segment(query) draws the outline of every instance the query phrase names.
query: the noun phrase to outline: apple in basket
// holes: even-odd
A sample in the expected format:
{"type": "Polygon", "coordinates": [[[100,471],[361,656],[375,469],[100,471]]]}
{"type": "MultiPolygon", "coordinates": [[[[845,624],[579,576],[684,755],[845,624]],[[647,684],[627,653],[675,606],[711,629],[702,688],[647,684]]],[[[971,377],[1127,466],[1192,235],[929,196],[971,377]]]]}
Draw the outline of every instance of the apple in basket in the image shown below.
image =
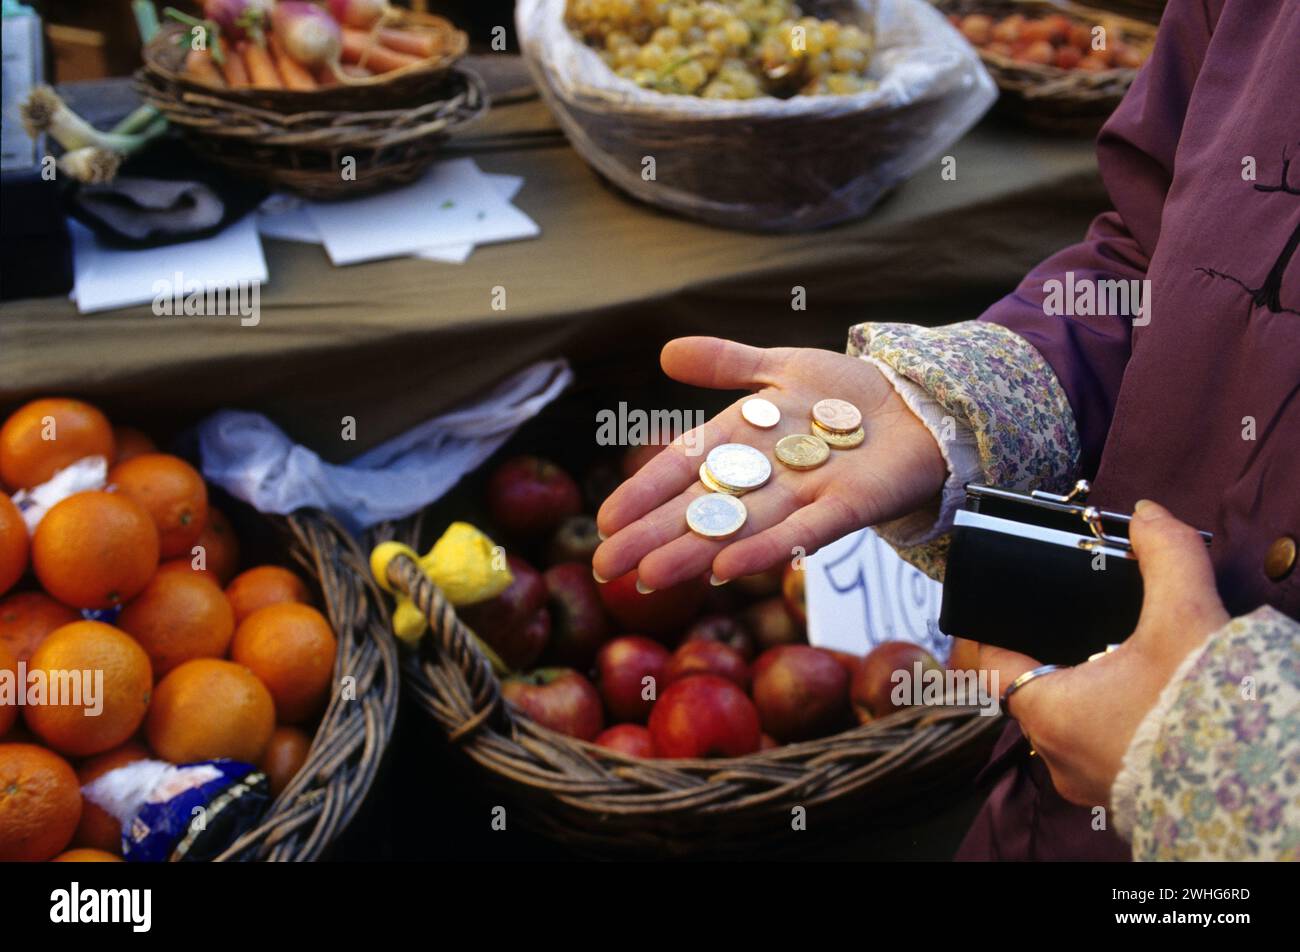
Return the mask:
{"type": "Polygon", "coordinates": [[[743,690],[749,691],[751,676],[750,666],[736,649],[718,641],[696,640],[685,642],[677,648],[671,657],[665,670],[665,684],[670,685],[684,678],[701,674],[713,674],[731,681],[743,690]]]}
{"type": "Polygon", "coordinates": [[[711,674],[702,674],[685,678],[669,686],[662,694],[651,713],[649,725],[655,748],[661,758],[678,758],[738,757],[757,751],[762,743],[758,712],[749,697],[731,681],[711,674]]]}
{"type": "Polygon", "coordinates": [[[754,603],[746,608],[741,615],[742,623],[752,634],[759,650],[767,649],[781,645],[799,643],[805,640],[801,628],[791,616],[783,600],[779,595],[754,603]]]}
{"type": "Polygon", "coordinates": [[[537,661],[546,646],[551,630],[551,621],[547,606],[547,587],[542,575],[521,558],[512,554],[507,556],[507,565],[513,577],[511,584],[496,597],[474,604],[458,607],[457,612],[462,621],[491,647],[511,669],[526,669],[537,661]]]}
{"type": "Polygon", "coordinates": [[[594,740],[603,730],[603,715],[599,696],[592,684],[578,672],[565,668],[541,668],[526,674],[510,676],[503,683],[503,695],[514,707],[533,720],[553,730],[587,741],[594,740]]]}
{"type": "Polygon", "coordinates": [[[582,506],[581,493],[575,481],[556,464],[535,456],[519,456],[502,463],[489,477],[487,488],[487,503],[493,522],[509,535],[526,538],[549,533],[570,517],[580,513],[582,506]]]}
{"type": "MultiPolygon", "coordinates": [[[[887,641],[879,645],[866,655],[859,665],[851,686],[851,697],[853,708],[860,722],[865,723],[875,717],[881,717],[907,704],[895,704],[892,695],[900,677],[914,678],[915,664],[920,663],[922,675],[927,670],[941,670],[939,663],[927,650],[913,643],[901,641],[887,641]]],[[[904,697],[912,698],[912,690],[907,690],[904,697]]]]}
{"type": "Polygon", "coordinates": [[[806,645],[786,645],[770,649],[758,658],[753,667],[753,697],[765,732],[784,743],[806,740],[830,734],[849,726],[852,721],[849,701],[850,679],[844,665],[827,651],[806,645]]]}
{"type": "Polygon", "coordinates": [[[551,632],[544,656],[555,664],[587,670],[609,635],[609,623],[589,566],[578,562],[565,562],[553,566],[544,573],[551,624],[551,632]]]}
{"type": "Polygon", "coordinates": [[[787,611],[797,624],[802,627],[806,627],[807,623],[805,588],[805,569],[796,569],[791,565],[787,565],[784,570],[781,586],[781,591],[787,611]]]}
{"type": "Polygon", "coordinates": [[[659,638],[678,634],[699,611],[707,593],[708,583],[703,577],[688,580],[672,587],[644,594],[636,589],[637,575],[635,569],[599,586],[600,597],[611,615],[625,630],[644,632],[659,638]]]}
{"type": "Polygon", "coordinates": [[[577,562],[584,563],[589,576],[593,554],[601,542],[595,519],[585,513],[567,518],[555,531],[551,538],[548,548],[548,562],[552,565],[565,562],[577,562]]]}
{"type": "Polygon", "coordinates": [[[601,695],[612,718],[619,721],[644,723],[664,685],[665,674],[670,654],[661,644],[648,638],[633,635],[616,638],[600,649],[596,659],[596,676],[601,695]]]}
{"type": "Polygon", "coordinates": [[[700,641],[717,642],[736,650],[746,662],[752,661],[755,654],[754,641],[749,632],[738,619],[722,614],[710,614],[697,619],[687,631],[683,642],[700,641]]]}
{"type": "Polygon", "coordinates": [[[596,745],[631,756],[649,759],[655,757],[656,753],[652,736],[648,728],[638,724],[618,724],[604,730],[594,741],[596,745]]]}

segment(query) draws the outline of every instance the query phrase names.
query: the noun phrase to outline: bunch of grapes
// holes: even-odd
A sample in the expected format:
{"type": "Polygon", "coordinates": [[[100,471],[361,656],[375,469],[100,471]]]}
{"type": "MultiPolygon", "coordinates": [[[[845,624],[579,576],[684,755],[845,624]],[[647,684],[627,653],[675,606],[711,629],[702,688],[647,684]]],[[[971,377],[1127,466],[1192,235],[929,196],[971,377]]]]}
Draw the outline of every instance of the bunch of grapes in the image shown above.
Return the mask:
{"type": "Polygon", "coordinates": [[[719,99],[745,99],[761,96],[845,94],[872,88],[868,73],[873,45],[873,35],[857,26],[803,15],[793,0],[567,0],[566,23],[581,40],[596,48],[611,70],[647,89],[719,99]]]}

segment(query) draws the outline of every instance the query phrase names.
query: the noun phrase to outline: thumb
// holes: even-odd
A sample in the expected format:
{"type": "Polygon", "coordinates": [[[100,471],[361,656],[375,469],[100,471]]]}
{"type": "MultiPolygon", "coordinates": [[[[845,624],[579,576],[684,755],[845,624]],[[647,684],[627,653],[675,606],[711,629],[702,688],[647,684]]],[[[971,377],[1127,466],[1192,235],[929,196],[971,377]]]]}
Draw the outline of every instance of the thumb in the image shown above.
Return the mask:
{"type": "Polygon", "coordinates": [[[673,339],[666,344],[661,353],[661,365],[666,374],[676,380],[691,385],[718,389],[757,390],[770,384],[764,373],[767,350],[733,341],[719,338],[697,336],[673,339]]]}
{"type": "Polygon", "coordinates": [[[1138,629],[1162,633],[1162,637],[1168,637],[1170,633],[1200,638],[1226,623],[1229,619],[1217,591],[1212,563],[1204,540],[1194,528],[1178,520],[1165,508],[1147,499],[1137,502],[1129,529],[1130,541],[1138,559],[1144,587],[1144,598],[1138,629]]]}

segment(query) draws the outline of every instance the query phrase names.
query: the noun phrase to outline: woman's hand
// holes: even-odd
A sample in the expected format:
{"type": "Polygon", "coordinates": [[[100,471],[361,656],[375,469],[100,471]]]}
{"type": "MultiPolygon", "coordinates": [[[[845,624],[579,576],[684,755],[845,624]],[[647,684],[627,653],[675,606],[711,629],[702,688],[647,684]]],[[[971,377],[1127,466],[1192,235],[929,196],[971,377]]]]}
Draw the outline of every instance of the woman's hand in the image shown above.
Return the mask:
{"type": "Polygon", "coordinates": [[[653,589],[664,588],[711,570],[716,580],[727,580],[768,569],[801,551],[806,555],[850,532],[915,511],[938,497],[948,471],[933,437],[877,369],[862,359],[819,349],[789,348],[762,349],[716,338],[694,337],[669,341],[660,358],[666,374],[682,382],[711,388],[751,390],[779,406],[783,418],[776,427],[763,431],[742,419],[739,401],[696,430],[675,441],[609,497],[598,514],[599,529],[606,538],[592,561],[598,576],[609,580],[636,568],[641,585],[653,589]],[[742,530],[732,539],[717,542],[694,535],[686,527],[685,512],[690,500],[709,491],[699,482],[699,468],[711,448],[727,442],[746,443],[763,451],[772,461],[773,473],[769,483],[743,497],[749,515],[742,530]],[[811,471],[793,471],[775,460],[773,449],[782,436],[810,432],[809,414],[815,401],[832,397],[848,400],[862,411],[866,442],[851,451],[832,450],[829,462],[811,471]]]}
{"type": "MultiPolygon", "coordinates": [[[[1048,766],[1056,790],[1067,799],[1080,805],[1109,805],[1110,791],[1138,726],[1186,656],[1230,620],[1219,597],[1207,548],[1196,531],[1153,502],[1140,502],[1130,526],[1130,537],[1144,581],[1144,602],[1135,632],[1119,648],[1092,662],[1036,678],[1015,693],[1007,706],[1048,766]]],[[[1024,655],[991,646],[980,647],[980,668],[997,670],[1002,691],[1022,673],[1040,664],[1024,655]]]]}

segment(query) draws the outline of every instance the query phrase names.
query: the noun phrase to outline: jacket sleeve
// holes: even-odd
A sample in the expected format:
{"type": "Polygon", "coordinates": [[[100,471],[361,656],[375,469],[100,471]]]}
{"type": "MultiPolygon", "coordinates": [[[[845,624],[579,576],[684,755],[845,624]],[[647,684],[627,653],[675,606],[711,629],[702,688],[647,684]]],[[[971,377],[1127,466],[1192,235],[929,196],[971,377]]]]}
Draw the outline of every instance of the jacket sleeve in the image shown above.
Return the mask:
{"type": "Polygon", "coordinates": [[[1109,430],[1121,381],[1130,356],[1132,333],[1150,319],[1150,302],[1143,293],[1138,310],[1130,306],[1128,314],[1070,316],[1076,309],[1066,305],[1067,289],[1091,285],[1094,294],[1100,281],[1143,281],[1160,235],[1162,212],[1173,175],[1175,156],[1192,90],[1222,2],[1188,0],[1167,5],[1152,54],[1127,94],[1100,134],[1097,147],[1099,170],[1114,208],[1095,219],[1083,241],[1050,257],[1028,274],[1015,291],[989,308],[979,320],[1007,327],[1036,348],[1049,363],[1069,400],[1081,441],[1081,475],[1094,475],[1109,430]]]}
{"type": "Polygon", "coordinates": [[[1267,606],[1231,621],[1185,660],[1138,727],[1111,791],[1112,819],[1116,831],[1131,841],[1135,860],[1300,860],[1300,745],[1300,623],[1267,606]]]}

